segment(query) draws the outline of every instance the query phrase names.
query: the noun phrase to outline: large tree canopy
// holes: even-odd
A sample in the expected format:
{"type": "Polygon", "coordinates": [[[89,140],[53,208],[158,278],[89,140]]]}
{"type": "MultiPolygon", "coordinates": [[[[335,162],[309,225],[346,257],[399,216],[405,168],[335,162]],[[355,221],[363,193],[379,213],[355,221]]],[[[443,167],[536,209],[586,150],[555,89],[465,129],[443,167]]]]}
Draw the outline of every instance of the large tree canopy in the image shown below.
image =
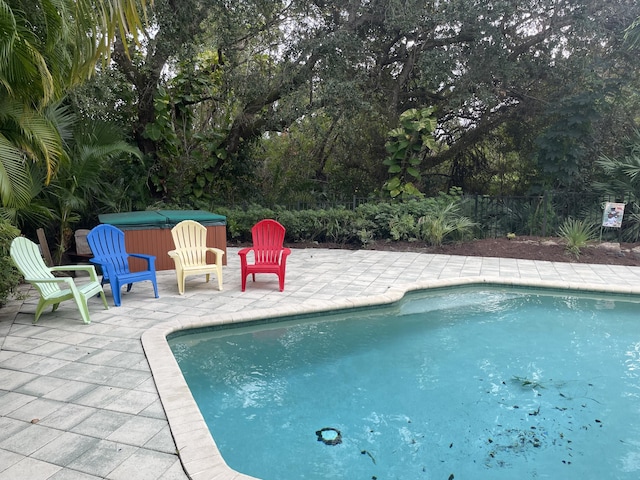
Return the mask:
{"type": "MultiPolygon", "coordinates": [[[[384,175],[384,133],[395,127],[401,113],[411,108],[435,107],[439,147],[425,152],[420,168],[424,175],[421,188],[438,188],[453,184],[482,189],[480,182],[468,183],[484,167],[488,178],[499,173],[488,164],[517,156],[519,168],[533,172],[538,182],[569,188],[589,180],[591,160],[600,149],[614,149],[615,137],[633,124],[632,113],[637,106],[637,60],[623,43],[626,29],[640,16],[640,6],[635,0],[541,0],[518,2],[502,0],[429,2],[413,0],[340,1],[336,0],[248,0],[228,2],[157,0],[151,14],[152,27],[142,47],[129,58],[117,49],[114,58],[120,71],[129,79],[138,112],[130,128],[149,163],[150,179],[159,194],[173,198],[186,194],[218,193],[236,178],[245,186],[256,169],[257,150],[248,150],[254,140],[291,142],[294,133],[306,138],[286,148],[301,162],[317,184],[360,168],[360,178],[384,175]]],[[[277,168],[297,168],[281,162],[277,168]]],[[[279,150],[268,148],[264,156],[279,150]]]]}

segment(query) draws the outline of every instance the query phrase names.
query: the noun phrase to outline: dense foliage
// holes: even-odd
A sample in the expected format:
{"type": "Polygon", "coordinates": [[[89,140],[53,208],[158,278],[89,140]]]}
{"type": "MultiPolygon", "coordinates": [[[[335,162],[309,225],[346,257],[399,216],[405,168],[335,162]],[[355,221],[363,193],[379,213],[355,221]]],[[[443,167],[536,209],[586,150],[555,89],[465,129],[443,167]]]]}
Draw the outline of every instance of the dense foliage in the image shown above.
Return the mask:
{"type": "Polygon", "coordinates": [[[177,15],[171,0],[157,0],[152,11],[153,32],[130,58],[116,44],[116,72],[104,72],[116,80],[111,89],[133,96],[112,104],[109,115],[119,111],[144,155],[152,197],[174,201],[217,200],[222,204],[251,200],[261,202],[289,202],[320,195],[379,194],[390,177],[382,162],[388,157],[384,146],[400,125],[400,114],[411,109],[433,108],[437,123],[431,148],[422,152],[411,184],[428,196],[456,185],[471,193],[519,194],[543,188],[585,189],[598,173],[592,161],[601,154],[615,155],[620,135],[629,134],[637,123],[638,55],[624,43],[625,33],[640,13],[640,5],[631,0],[544,0],[529,3],[496,1],[412,2],[393,0],[365,2],[279,2],[256,0],[223,4],[191,0],[177,15]]]}
{"type": "MultiPolygon", "coordinates": [[[[442,203],[442,193],[454,189],[481,198],[533,194],[546,200],[508,207],[509,216],[498,210],[499,202],[472,218],[489,234],[553,232],[567,215],[561,197],[599,193],[628,202],[629,238],[640,235],[636,163],[640,80],[640,4],[634,0],[445,1],[389,0],[354,1],[322,0],[246,0],[227,2],[196,0],[113,1],[65,0],[47,1],[5,0],[0,12],[0,214],[29,235],[43,226],[60,259],[75,228],[95,225],[99,213],[169,206],[235,212],[229,216],[229,233],[245,231],[253,210],[284,217],[293,238],[365,243],[380,238],[444,241],[478,228],[464,223],[469,213],[442,203]],[[336,210],[298,214],[277,206],[353,196],[370,200],[357,211],[336,210]],[[439,207],[411,213],[423,196],[439,207]],[[448,214],[438,225],[436,211],[448,214]],[[135,10],[135,5],[145,6],[144,16],[135,10]]],[[[593,200],[580,219],[601,207],[593,200]]]]}
{"type": "Polygon", "coordinates": [[[64,97],[69,89],[92,76],[97,63],[110,57],[112,43],[118,31],[121,37],[142,28],[136,5],[145,5],[147,1],[125,0],[3,0],[0,5],[0,200],[3,208],[29,203],[33,185],[28,167],[29,163],[44,164],[46,183],[54,176],[58,164],[67,158],[61,131],[50,115],[50,107],[64,97]]]}
{"type": "Polygon", "coordinates": [[[14,264],[9,255],[10,249],[10,245],[13,239],[18,236],[20,232],[14,227],[4,220],[0,219],[0,306],[5,304],[8,297],[19,283],[21,276],[14,264]]]}
{"type": "Polygon", "coordinates": [[[226,215],[228,237],[231,242],[246,242],[251,240],[251,227],[264,218],[275,218],[286,227],[286,241],[293,243],[300,242],[314,242],[362,246],[374,241],[421,241],[437,246],[445,242],[457,241],[473,237],[475,224],[464,215],[464,200],[457,194],[441,194],[436,197],[396,202],[364,203],[354,209],[338,208],[331,208],[307,210],[289,210],[277,207],[272,209],[255,205],[244,208],[219,208],[216,213],[226,215]]]}

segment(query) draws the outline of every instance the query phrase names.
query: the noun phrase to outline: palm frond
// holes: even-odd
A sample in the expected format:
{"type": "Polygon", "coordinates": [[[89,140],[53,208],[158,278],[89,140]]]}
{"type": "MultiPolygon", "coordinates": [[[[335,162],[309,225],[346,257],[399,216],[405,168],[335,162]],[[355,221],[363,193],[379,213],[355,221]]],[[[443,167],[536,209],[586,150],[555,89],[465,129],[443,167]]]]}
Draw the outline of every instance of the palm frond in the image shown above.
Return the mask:
{"type": "Polygon", "coordinates": [[[24,140],[23,147],[33,161],[41,161],[46,167],[46,183],[51,180],[59,162],[67,157],[63,149],[62,144],[62,140],[58,131],[51,121],[42,115],[33,112],[25,111],[20,123],[24,140]]]}
{"type": "Polygon", "coordinates": [[[138,11],[138,5],[145,9],[149,0],[33,0],[29,1],[0,0],[0,201],[5,205],[24,202],[29,184],[28,161],[44,163],[46,170],[45,182],[51,181],[59,162],[66,160],[62,139],[67,139],[64,118],[52,118],[45,108],[60,99],[71,86],[91,76],[98,60],[109,61],[110,47],[118,31],[125,42],[129,32],[137,39],[136,32],[142,29],[142,21],[138,11]]]}
{"type": "Polygon", "coordinates": [[[640,174],[640,157],[635,155],[631,155],[626,157],[623,165],[622,166],[622,171],[627,175],[633,180],[636,180],[640,174]]]}
{"type": "Polygon", "coordinates": [[[78,121],[77,116],[73,113],[69,107],[61,102],[58,102],[47,107],[43,112],[43,114],[51,124],[55,126],[64,144],[67,145],[73,140],[74,134],[74,130],[78,121]]]}
{"type": "Polygon", "coordinates": [[[624,39],[630,49],[640,48],[640,16],[625,30],[624,39]]]}
{"type": "Polygon", "coordinates": [[[10,62],[14,44],[17,36],[16,20],[11,8],[4,0],[0,0],[0,82],[11,94],[11,85],[6,78],[4,73],[7,65],[10,62]]]}
{"type": "Polygon", "coordinates": [[[3,135],[0,132],[0,197],[3,207],[14,207],[28,204],[30,199],[31,179],[25,166],[25,157],[23,152],[19,149],[3,135]]]}

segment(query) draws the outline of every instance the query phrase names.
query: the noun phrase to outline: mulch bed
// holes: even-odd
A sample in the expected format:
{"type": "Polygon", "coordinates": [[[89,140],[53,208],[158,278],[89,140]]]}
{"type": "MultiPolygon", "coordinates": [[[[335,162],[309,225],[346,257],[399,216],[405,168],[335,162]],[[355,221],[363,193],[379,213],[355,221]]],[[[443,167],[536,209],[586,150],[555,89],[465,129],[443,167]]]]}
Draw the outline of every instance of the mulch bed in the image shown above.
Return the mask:
{"type": "Polygon", "coordinates": [[[440,247],[429,246],[422,242],[401,242],[381,241],[373,242],[365,247],[324,243],[296,243],[286,245],[292,248],[330,248],[384,250],[389,251],[408,251],[439,254],[509,258],[592,264],[601,264],[635,266],[640,266],[640,243],[595,242],[582,249],[579,257],[567,252],[562,239],[549,237],[518,237],[510,240],[506,238],[484,239],[455,244],[447,244],[440,247]]]}

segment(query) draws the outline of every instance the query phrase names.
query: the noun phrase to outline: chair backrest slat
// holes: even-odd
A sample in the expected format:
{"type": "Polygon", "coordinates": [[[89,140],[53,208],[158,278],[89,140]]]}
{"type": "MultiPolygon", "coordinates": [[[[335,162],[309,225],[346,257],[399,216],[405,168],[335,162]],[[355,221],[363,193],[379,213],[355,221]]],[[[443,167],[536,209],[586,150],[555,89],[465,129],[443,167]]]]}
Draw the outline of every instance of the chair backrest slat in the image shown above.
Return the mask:
{"type": "Polygon", "coordinates": [[[43,297],[48,298],[52,295],[60,291],[59,285],[51,283],[38,282],[38,279],[44,280],[55,278],[49,268],[45,263],[38,247],[35,243],[23,237],[17,237],[12,242],[10,249],[10,255],[16,266],[25,278],[29,279],[32,284],[36,287],[43,297]]]}
{"type": "Polygon", "coordinates": [[[175,247],[175,251],[180,256],[184,266],[189,266],[202,265],[206,263],[207,231],[206,227],[195,221],[191,220],[184,220],[172,228],[171,232],[175,247]]]}
{"type": "Polygon", "coordinates": [[[118,228],[108,224],[101,224],[92,229],[87,236],[87,240],[94,256],[100,258],[108,258],[110,265],[111,263],[118,274],[124,274],[129,273],[128,255],[125,246],[125,234],[118,228]]]}
{"type": "Polygon", "coordinates": [[[278,263],[281,255],[286,231],[284,227],[277,221],[270,219],[266,219],[256,223],[252,229],[252,241],[256,264],[271,264],[278,263]]]}

